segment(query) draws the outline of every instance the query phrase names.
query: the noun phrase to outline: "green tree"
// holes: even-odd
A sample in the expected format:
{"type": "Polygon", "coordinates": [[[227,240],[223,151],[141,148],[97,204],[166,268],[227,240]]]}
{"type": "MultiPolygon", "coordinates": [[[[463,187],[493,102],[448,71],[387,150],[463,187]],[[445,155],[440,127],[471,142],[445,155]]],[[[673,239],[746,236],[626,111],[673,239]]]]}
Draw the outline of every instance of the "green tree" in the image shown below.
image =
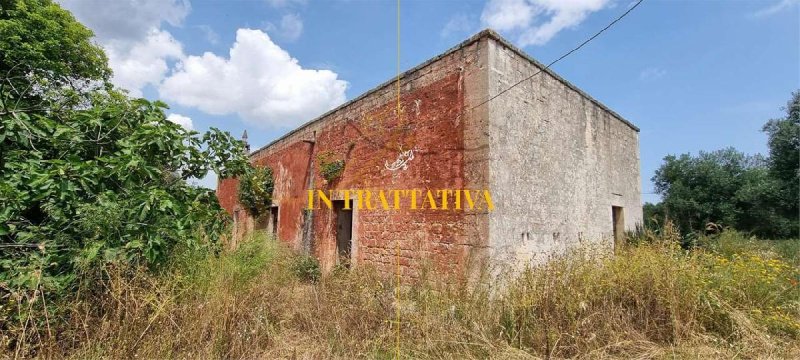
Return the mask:
{"type": "Polygon", "coordinates": [[[730,201],[738,187],[735,177],[743,171],[744,155],[731,148],[710,153],[702,152],[697,158],[687,154],[677,156],[670,155],[664,158],[664,164],[657,170],[653,180],[656,192],[662,195],[665,210],[683,232],[702,229],[709,222],[719,222],[731,225],[735,224],[736,212],[730,201]]]}
{"type": "Polygon", "coordinates": [[[738,230],[746,231],[764,238],[783,238],[792,236],[790,229],[797,221],[782,215],[779,208],[781,194],[779,183],[770,174],[765,164],[752,168],[742,174],[740,179],[740,186],[737,190],[733,199],[733,204],[738,209],[739,215],[734,226],[738,230]]]}
{"type": "MultiPolygon", "coordinates": [[[[768,134],[769,158],[769,171],[772,178],[776,181],[779,192],[777,204],[780,215],[788,220],[800,218],[800,91],[795,91],[786,106],[786,117],[781,119],[775,119],[768,121],[764,126],[762,130],[768,134]]],[[[797,236],[800,232],[800,221],[796,221],[785,229],[784,236],[797,236]]]]}
{"type": "MultiPolygon", "coordinates": [[[[64,89],[80,90],[92,86],[101,85],[110,78],[111,74],[105,53],[91,41],[93,34],[90,30],[75,20],[71,13],[49,0],[0,0],[0,70],[0,75],[4,78],[3,85],[8,96],[14,97],[18,102],[22,96],[28,101],[41,100],[52,89],[59,98],[69,94],[64,89]]],[[[29,103],[21,108],[30,110],[29,106],[38,105],[29,103]]]]}
{"type": "Polygon", "coordinates": [[[708,153],[703,151],[697,156],[686,154],[675,156],[671,155],[664,158],[664,164],[657,170],[653,180],[657,192],[661,194],[663,200],[657,207],[652,205],[645,210],[655,213],[662,213],[676,223],[684,234],[706,230],[706,225],[712,223],[745,231],[764,237],[784,238],[797,236],[800,229],[800,208],[798,210],[800,179],[800,91],[793,93],[788,105],[786,118],[770,120],[762,129],[768,134],[770,153],[768,159],[759,155],[749,156],[730,148],[708,153]]]}
{"type": "Polygon", "coordinates": [[[649,202],[643,203],[643,225],[647,228],[659,228],[663,223],[666,217],[663,204],[661,203],[654,204],[649,202]]]}
{"type": "Polygon", "coordinates": [[[175,248],[215,248],[229,218],[221,208],[213,191],[190,185],[187,180],[204,177],[212,170],[222,178],[246,173],[250,167],[242,142],[214,128],[204,134],[186,130],[164,118],[165,103],[130,98],[107,83],[110,74],[103,51],[91,42],[92,33],[59,6],[47,0],[0,0],[0,180],[0,296],[3,289],[57,290],[71,285],[82,271],[110,262],[138,263],[157,265],[165,262],[175,248]]]}

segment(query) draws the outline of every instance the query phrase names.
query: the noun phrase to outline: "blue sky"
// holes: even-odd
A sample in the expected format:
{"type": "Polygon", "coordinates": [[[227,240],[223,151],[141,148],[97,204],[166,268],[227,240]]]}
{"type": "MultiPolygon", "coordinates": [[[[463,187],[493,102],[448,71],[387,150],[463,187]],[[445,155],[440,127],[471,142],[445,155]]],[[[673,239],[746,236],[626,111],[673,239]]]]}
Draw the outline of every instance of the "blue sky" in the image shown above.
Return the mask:
{"type": "MultiPolygon", "coordinates": [[[[253,148],[260,147],[315,116],[393,77],[396,70],[396,1],[353,0],[248,0],[244,1],[116,0],[62,0],[58,1],[96,32],[98,43],[107,49],[117,85],[150,99],[162,99],[171,105],[170,118],[199,131],[215,126],[239,136],[246,128],[253,148]]],[[[780,116],[790,93],[800,87],[800,0],[709,0],[687,1],[647,0],[603,35],[554,66],[553,70],[640,127],[640,145],[644,201],[655,201],[650,180],[665,155],[733,147],[748,153],[766,153],[766,137],[759,130],[766,120],[780,116]]],[[[565,0],[401,1],[401,67],[406,70],[438,54],[486,27],[492,27],[540,61],[548,64],[599,30],[633,4],[630,0],[565,0]]],[[[214,186],[214,178],[201,180],[203,185],[214,186]]]]}

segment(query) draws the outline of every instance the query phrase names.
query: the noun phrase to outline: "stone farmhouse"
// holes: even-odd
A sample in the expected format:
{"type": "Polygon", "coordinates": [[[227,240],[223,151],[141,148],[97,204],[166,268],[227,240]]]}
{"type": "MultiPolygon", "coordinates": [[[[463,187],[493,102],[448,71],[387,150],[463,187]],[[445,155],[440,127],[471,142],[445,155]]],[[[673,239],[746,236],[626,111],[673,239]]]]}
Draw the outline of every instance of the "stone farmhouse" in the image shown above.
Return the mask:
{"type": "Polygon", "coordinates": [[[612,250],[623,234],[642,221],[638,128],[490,30],[485,30],[438,56],[400,74],[399,105],[397,79],[393,79],[316,118],[250,154],[255,166],[268,166],[274,171],[275,187],[271,212],[257,219],[251,218],[237,202],[237,179],[219,180],[217,194],[223,207],[234,216],[234,240],[254,230],[274,233],[280,240],[318,258],[324,270],[339,264],[350,266],[371,265],[386,273],[393,273],[398,262],[404,277],[414,278],[424,268],[443,274],[456,274],[475,264],[503,264],[515,267],[540,262],[581,244],[590,244],[612,250]],[[419,189],[416,209],[406,191],[395,209],[391,193],[399,189],[419,189]],[[344,168],[336,178],[324,179],[321,170],[325,163],[338,162],[344,168]],[[356,190],[372,190],[372,209],[357,204],[365,194],[356,190]],[[470,208],[461,189],[475,190],[472,201],[483,205],[470,208]],[[379,190],[386,191],[390,209],[383,206],[379,190]],[[494,209],[487,207],[484,190],[488,191],[494,209]],[[460,209],[455,209],[455,191],[461,195],[460,209]],[[330,209],[317,190],[329,197],[330,209]],[[309,210],[309,189],[312,195],[313,210],[309,210]]]}

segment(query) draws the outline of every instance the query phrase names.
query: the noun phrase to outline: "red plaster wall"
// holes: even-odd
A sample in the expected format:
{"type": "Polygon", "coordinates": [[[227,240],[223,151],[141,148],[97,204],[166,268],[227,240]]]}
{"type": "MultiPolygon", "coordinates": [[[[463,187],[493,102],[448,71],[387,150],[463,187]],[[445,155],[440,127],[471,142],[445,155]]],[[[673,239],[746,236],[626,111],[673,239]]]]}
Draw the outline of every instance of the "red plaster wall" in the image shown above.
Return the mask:
{"type": "Polygon", "coordinates": [[[277,234],[278,238],[291,244],[297,249],[301,249],[301,243],[303,220],[303,209],[306,205],[307,199],[307,188],[312,146],[300,139],[296,141],[269,156],[256,158],[253,162],[256,166],[267,166],[272,168],[275,180],[275,189],[273,195],[273,204],[278,206],[278,229],[277,234]]]}
{"type": "MultiPolygon", "coordinates": [[[[396,91],[387,87],[379,94],[371,94],[251,156],[254,165],[272,167],[276,183],[273,199],[280,211],[278,237],[298,249],[302,249],[303,215],[306,206],[310,167],[313,178],[313,188],[326,190],[365,189],[381,190],[404,189],[460,189],[473,182],[465,181],[465,136],[463,67],[457,66],[464,59],[451,56],[433,71],[403,82],[401,99],[401,117],[396,115],[396,91]],[[345,169],[340,178],[327,185],[319,173],[318,155],[326,152],[333,153],[333,159],[345,159],[345,169]],[[409,162],[406,170],[389,171],[383,164],[395,161],[399,152],[414,149],[414,159],[409,162]],[[313,139],[315,144],[303,141],[313,139]]],[[[404,277],[416,277],[425,267],[438,274],[457,273],[467,262],[471,250],[482,241],[480,214],[475,212],[424,209],[410,211],[407,198],[401,210],[381,210],[375,193],[373,200],[376,210],[357,210],[354,217],[354,265],[369,264],[388,275],[395,272],[398,260],[404,277]]],[[[324,208],[314,210],[312,250],[324,269],[330,269],[337,263],[334,211],[324,208]]],[[[236,180],[222,180],[218,189],[221,204],[231,213],[236,206],[236,180]]]]}
{"type": "Polygon", "coordinates": [[[228,178],[230,179],[222,179],[219,181],[216,193],[220,204],[232,217],[234,213],[234,210],[238,203],[237,195],[238,179],[228,178]]]}
{"type": "MultiPolygon", "coordinates": [[[[395,116],[396,102],[390,102],[376,108],[363,118],[334,124],[317,134],[316,152],[331,151],[347,163],[340,180],[327,185],[315,170],[317,188],[341,190],[348,189],[457,189],[463,187],[463,123],[458,120],[463,104],[463,97],[459,90],[459,74],[455,72],[427,86],[403,94],[401,100],[402,117],[395,116]],[[401,150],[415,149],[415,158],[408,163],[408,169],[392,171],[385,168],[385,163],[394,161],[401,150]]],[[[429,259],[429,265],[441,271],[463,262],[464,249],[456,245],[465,243],[463,228],[460,223],[464,216],[462,212],[425,209],[410,210],[410,199],[406,199],[400,210],[362,210],[356,212],[357,234],[356,263],[369,263],[386,272],[393,272],[397,264],[398,247],[400,265],[408,275],[414,276],[429,259]]],[[[333,212],[325,208],[315,212],[314,252],[326,268],[334,265],[336,260],[335,219],[333,212]]],[[[379,202],[375,196],[372,201],[380,208],[379,202]]]]}

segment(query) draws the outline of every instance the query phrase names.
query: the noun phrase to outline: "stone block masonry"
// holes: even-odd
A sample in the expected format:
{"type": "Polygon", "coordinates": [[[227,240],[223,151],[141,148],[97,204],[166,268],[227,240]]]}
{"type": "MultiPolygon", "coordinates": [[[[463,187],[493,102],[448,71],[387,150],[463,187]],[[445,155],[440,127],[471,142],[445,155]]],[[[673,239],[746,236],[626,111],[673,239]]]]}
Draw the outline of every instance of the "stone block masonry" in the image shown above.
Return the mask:
{"type": "Polygon", "coordinates": [[[543,72],[530,83],[515,89],[482,106],[482,102],[541,66],[494,33],[485,30],[448,51],[402,74],[399,115],[395,81],[391,80],[291,132],[249,155],[254,166],[270,166],[275,174],[274,210],[263,219],[250,219],[236,201],[236,179],[221,179],[217,192],[222,206],[235,217],[235,239],[253,230],[272,231],[284,242],[316,256],[325,270],[339,263],[354,266],[369,264],[388,275],[395,273],[397,247],[402,275],[412,279],[425,269],[444,276],[465,274],[468,267],[491,263],[515,266],[537,261],[587,239],[610,246],[615,230],[612,207],[623,209],[624,228],[631,228],[641,220],[638,157],[638,129],[550,71],[543,72]],[[461,211],[434,209],[342,209],[343,191],[352,189],[402,190],[489,189],[494,202],[493,212],[484,208],[461,211]],[[332,191],[334,209],[307,210],[309,190],[332,191]],[[327,182],[320,173],[320,157],[344,161],[344,169],[338,177],[327,182]]]}
{"type": "MultiPolygon", "coordinates": [[[[642,222],[638,135],[638,129],[618,115],[553,73],[543,72],[488,103],[490,155],[490,186],[499,210],[489,214],[490,240],[494,261],[511,264],[524,264],[545,261],[554,254],[561,254],[569,248],[593,243],[601,248],[614,249],[614,237],[642,222]],[[613,208],[618,208],[622,217],[615,231],[613,208]]],[[[489,94],[495,94],[545,68],[521,51],[502,41],[490,41],[487,48],[488,56],[489,94]]]]}

